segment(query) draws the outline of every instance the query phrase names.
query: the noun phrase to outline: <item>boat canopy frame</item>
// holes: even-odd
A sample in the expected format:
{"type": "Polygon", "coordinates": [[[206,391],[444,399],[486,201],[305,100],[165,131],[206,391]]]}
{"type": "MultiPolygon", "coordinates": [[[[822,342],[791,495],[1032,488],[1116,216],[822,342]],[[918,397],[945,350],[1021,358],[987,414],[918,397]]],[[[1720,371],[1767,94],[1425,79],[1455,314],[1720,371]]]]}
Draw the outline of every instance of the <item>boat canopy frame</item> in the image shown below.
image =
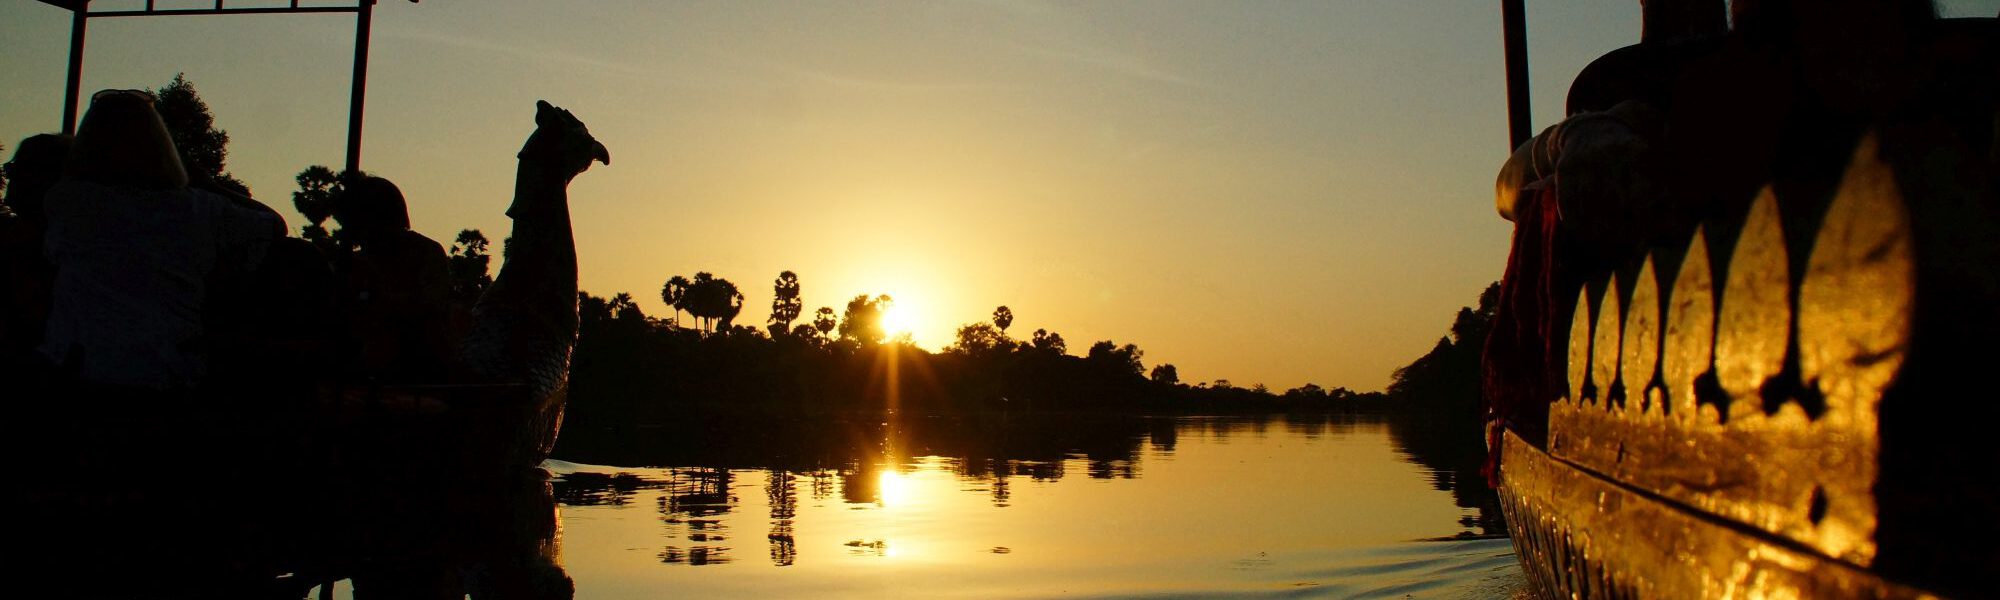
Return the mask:
{"type": "Polygon", "coordinates": [[[143,8],[119,10],[91,10],[91,0],[38,0],[45,4],[70,11],[72,15],[67,74],[61,132],[73,135],[76,127],[84,48],[88,22],[95,18],[272,14],[355,14],[356,27],[350,96],[350,105],[345,168],[351,172],[359,172],[368,62],[373,12],[377,0],[345,0],[338,4],[320,3],[302,5],[301,0],[291,0],[285,5],[276,5],[230,6],[227,0],[214,0],[209,7],[159,7],[157,0],[144,0],[143,8]]]}

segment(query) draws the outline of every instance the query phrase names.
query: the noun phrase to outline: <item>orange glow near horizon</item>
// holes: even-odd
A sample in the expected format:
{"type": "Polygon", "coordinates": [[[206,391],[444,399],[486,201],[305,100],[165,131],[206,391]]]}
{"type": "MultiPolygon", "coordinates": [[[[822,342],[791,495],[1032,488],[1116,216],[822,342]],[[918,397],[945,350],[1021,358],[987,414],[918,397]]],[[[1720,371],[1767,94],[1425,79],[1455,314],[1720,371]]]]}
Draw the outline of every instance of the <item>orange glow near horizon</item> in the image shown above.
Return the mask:
{"type": "MultiPolygon", "coordinates": [[[[736,283],[746,298],[739,324],[763,324],[778,272],[798,274],[805,316],[863,294],[892,294],[900,305],[888,328],[932,352],[950,344],[956,328],[1011,306],[1016,340],[1040,328],[1063,335],[1075,354],[1099,339],[1141,346],[1148,366],[1173,362],[1184,380],[1377,389],[1446,333],[1455,312],[1501,275],[1512,226],[1492,214],[1492,177],[1508,150],[1498,20],[1487,5],[1326,2],[1257,4],[1116,2],[923,4],[921,10],[883,10],[850,3],[689,3],[493,0],[481,3],[381,3],[374,14],[362,167],[399,184],[415,230],[447,245],[460,229],[480,229],[498,247],[512,227],[504,213],[537,99],[571,110],[619,159],[580,175],[568,188],[582,289],[603,297],[627,291],[649,315],[672,315],[657,292],[668,277],[706,271],[736,283]]],[[[226,18],[106,19],[91,22],[81,89],[156,88],[184,71],[230,136],[226,168],[298,228],[305,223],[288,202],[300,169],[342,161],[354,25],[346,19],[246,16],[226,18]]],[[[0,36],[14,42],[0,63],[0,145],[55,128],[62,114],[69,13],[38,2],[0,3],[0,36]]],[[[1558,99],[1585,63],[1638,37],[1637,3],[1574,3],[1532,7],[1536,99],[1558,99]]],[[[1956,15],[1992,15],[1992,0],[1952,1],[1956,15]]],[[[1561,102],[1537,101],[1538,123],[1561,118],[1561,102]]]]}

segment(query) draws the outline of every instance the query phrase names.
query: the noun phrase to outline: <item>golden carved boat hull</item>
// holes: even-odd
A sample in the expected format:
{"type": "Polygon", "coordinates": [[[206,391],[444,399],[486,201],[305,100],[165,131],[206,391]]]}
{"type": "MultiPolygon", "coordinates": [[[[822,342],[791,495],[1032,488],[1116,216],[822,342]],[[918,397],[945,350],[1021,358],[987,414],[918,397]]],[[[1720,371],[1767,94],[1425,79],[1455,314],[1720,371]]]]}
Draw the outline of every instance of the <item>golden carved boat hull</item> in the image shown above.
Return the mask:
{"type": "Polygon", "coordinates": [[[1978,168],[1939,160],[1953,153],[1912,151],[1913,130],[1889,130],[1862,137],[1829,193],[1787,197],[1768,186],[1741,214],[1703,223],[1683,245],[1659,247],[1583,284],[1569,319],[1565,387],[1548,407],[1546,441],[1531,442],[1509,430],[1500,444],[1501,499],[1523,566],[1544,596],[1570,598],[1910,598],[1991,593],[1984,576],[2000,570],[2000,526],[2000,449],[1989,433],[2000,420],[1988,373],[2000,359],[2000,222],[1986,175],[1953,179],[1939,173],[1978,173],[1978,168]]]}
{"type": "Polygon", "coordinates": [[[1777,540],[1609,478],[1553,456],[1509,433],[1503,443],[1501,502],[1517,554],[1534,587],[1545,597],[1578,598],[1925,598],[1933,596],[1792,543],[1777,540]]]}

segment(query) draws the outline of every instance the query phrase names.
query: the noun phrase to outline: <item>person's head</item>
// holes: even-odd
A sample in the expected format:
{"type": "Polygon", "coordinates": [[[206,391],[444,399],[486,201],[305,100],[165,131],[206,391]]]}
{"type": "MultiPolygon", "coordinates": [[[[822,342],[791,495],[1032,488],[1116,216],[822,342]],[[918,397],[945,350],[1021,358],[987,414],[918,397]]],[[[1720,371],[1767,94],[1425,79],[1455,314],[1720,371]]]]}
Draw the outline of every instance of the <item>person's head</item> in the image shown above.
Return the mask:
{"type": "Polygon", "coordinates": [[[104,184],[159,190],[185,189],[188,178],[166,125],[154,108],[154,100],[151,94],[137,90],[103,90],[94,95],[88,110],[78,126],[65,175],[70,178],[104,184]]]}
{"type": "Polygon", "coordinates": [[[20,216],[32,219],[40,219],[43,213],[43,196],[61,177],[72,142],[69,136],[57,134],[40,134],[21,140],[12,157],[4,166],[8,182],[4,203],[20,216]]]}
{"type": "Polygon", "coordinates": [[[410,226],[406,202],[398,187],[387,179],[374,176],[361,176],[349,181],[335,206],[334,217],[343,229],[363,237],[397,231],[407,230],[410,226]]]}

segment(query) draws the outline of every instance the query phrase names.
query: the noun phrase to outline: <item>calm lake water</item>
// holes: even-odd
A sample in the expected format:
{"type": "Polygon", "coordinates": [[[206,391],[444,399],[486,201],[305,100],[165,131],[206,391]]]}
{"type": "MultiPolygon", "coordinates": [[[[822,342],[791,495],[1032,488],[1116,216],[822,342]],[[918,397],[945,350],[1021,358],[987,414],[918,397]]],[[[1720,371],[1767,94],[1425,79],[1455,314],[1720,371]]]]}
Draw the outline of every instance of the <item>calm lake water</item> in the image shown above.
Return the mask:
{"type": "Polygon", "coordinates": [[[565,431],[565,445],[546,466],[554,475],[554,559],[574,582],[578,598],[735,597],[1174,597],[1241,596],[1490,598],[1520,595],[1524,581],[1494,512],[1461,465],[1438,465],[1427,438],[1366,417],[1317,416],[1282,418],[1042,418],[1035,421],[940,419],[831,424],[692,423],[682,427],[599,434],[565,431]]]}

